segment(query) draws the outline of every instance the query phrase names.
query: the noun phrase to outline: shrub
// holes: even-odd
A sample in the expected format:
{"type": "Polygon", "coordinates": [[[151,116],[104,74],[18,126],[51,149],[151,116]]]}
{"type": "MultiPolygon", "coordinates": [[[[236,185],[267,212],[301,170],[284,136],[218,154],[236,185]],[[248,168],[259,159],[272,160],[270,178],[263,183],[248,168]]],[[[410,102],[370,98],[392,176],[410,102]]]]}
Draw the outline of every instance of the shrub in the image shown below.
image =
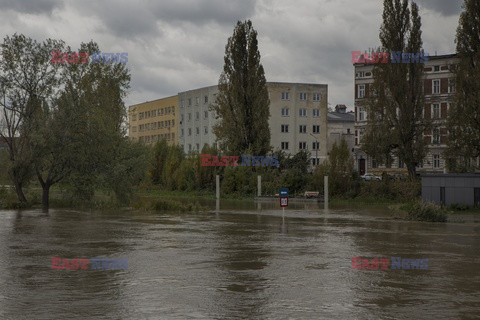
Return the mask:
{"type": "Polygon", "coordinates": [[[447,222],[447,213],[446,209],[436,204],[430,202],[416,201],[409,209],[407,213],[407,220],[423,221],[436,222],[447,222]]]}

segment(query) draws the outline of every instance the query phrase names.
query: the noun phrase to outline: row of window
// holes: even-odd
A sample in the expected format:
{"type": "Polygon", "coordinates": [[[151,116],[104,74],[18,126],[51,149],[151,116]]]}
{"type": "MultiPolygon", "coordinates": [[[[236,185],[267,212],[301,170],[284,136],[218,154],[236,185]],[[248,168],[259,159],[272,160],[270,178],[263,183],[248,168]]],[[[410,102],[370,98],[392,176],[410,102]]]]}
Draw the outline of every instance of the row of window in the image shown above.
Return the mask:
{"type": "MultiPolygon", "coordinates": [[[[282,124],[281,127],[281,133],[288,133],[289,131],[289,125],[287,124],[282,124]]],[[[299,133],[307,133],[307,126],[305,125],[299,125],[299,133]]],[[[315,133],[320,133],[320,125],[313,125],[312,128],[312,132],[315,133]]]]}
{"type": "MultiPolygon", "coordinates": [[[[302,141],[304,142],[299,142],[299,150],[307,150],[307,142],[306,142],[302,141]]],[[[281,142],[281,150],[289,150],[289,142],[281,142]]],[[[320,149],[320,145],[319,142],[312,142],[312,150],[318,150],[320,149]]]]}
{"type": "MultiPolygon", "coordinates": [[[[441,119],[442,113],[441,115],[441,110],[440,103],[434,103],[432,104],[431,105],[431,118],[434,119],[441,119]]],[[[357,109],[358,113],[357,117],[357,121],[361,121],[366,120],[366,114],[364,108],[365,107],[358,107],[357,109]]]]}
{"type": "MultiPolygon", "coordinates": [[[[191,136],[192,134],[192,128],[188,128],[187,130],[188,136],[191,136]]],[[[196,135],[199,135],[200,133],[200,128],[198,127],[195,128],[196,135]]],[[[206,126],[204,126],[204,134],[208,134],[208,127],[206,126]]],[[[180,132],[180,136],[183,137],[185,132],[183,128],[182,128],[180,132]]]]}
{"type": "MultiPolygon", "coordinates": [[[[300,100],[303,101],[307,101],[308,99],[308,93],[306,92],[300,92],[299,97],[300,100]]],[[[290,100],[290,92],[282,92],[281,95],[281,100],[290,100]]],[[[320,101],[320,93],[313,93],[312,96],[312,101],[320,101]]]]}
{"type": "MultiPolygon", "coordinates": [[[[141,132],[153,130],[175,127],[175,120],[164,120],[166,121],[152,122],[154,123],[141,124],[139,127],[139,131],[141,132]]],[[[137,127],[133,125],[132,130],[132,132],[136,132],[137,127]]]]}
{"type": "MultiPolygon", "coordinates": [[[[172,106],[171,107],[167,107],[148,111],[142,112],[139,113],[139,120],[141,120],[145,118],[149,118],[153,117],[167,115],[171,115],[169,114],[175,115],[175,108],[176,107],[172,106]]],[[[136,114],[132,114],[132,121],[136,121],[136,114]]]]}
{"type": "MultiPolygon", "coordinates": [[[[192,98],[188,98],[187,100],[186,98],[187,104],[187,106],[191,106],[192,104],[193,99],[192,98]]],[[[208,95],[205,95],[203,99],[204,104],[207,104],[209,100],[209,99],[208,95]]],[[[199,105],[200,101],[200,99],[199,97],[195,97],[194,102],[195,100],[195,105],[199,105]]],[[[185,101],[183,98],[181,101],[181,106],[184,107],[185,105],[185,101]]]]}
{"type": "MultiPolygon", "coordinates": [[[[195,147],[197,148],[194,150],[200,151],[200,144],[198,143],[196,143],[195,147]]],[[[192,151],[192,144],[188,144],[188,151],[192,151]]],[[[180,145],[183,150],[184,146],[185,145],[180,145]]],[[[205,143],[204,146],[205,147],[209,144],[205,143]]]]}
{"type": "MultiPolygon", "coordinates": [[[[439,79],[435,79],[437,80],[432,80],[432,90],[431,94],[440,94],[441,92],[441,80],[439,79]]],[[[358,85],[357,98],[361,99],[365,97],[365,84],[360,84],[358,85]]],[[[453,79],[448,79],[448,93],[455,93],[455,80],[453,79]]]]}
{"type": "Polygon", "coordinates": [[[140,142],[143,142],[148,143],[160,141],[163,139],[168,140],[174,140],[175,138],[175,134],[173,133],[167,133],[169,134],[165,134],[146,136],[141,136],[139,139],[140,142]]]}
{"type": "MultiPolygon", "coordinates": [[[[285,117],[288,117],[290,113],[290,109],[287,107],[285,107],[281,109],[281,115],[285,117]]],[[[299,111],[299,116],[302,117],[307,117],[308,113],[306,108],[300,108],[299,111]]],[[[315,117],[319,117],[320,115],[320,109],[316,108],[314,109],[312,109],[312,116],[315,117]]]]}
{"type": "MultiPolygon", "coordinates": [[[[195,120],[200,120],[200,112],[196,111],[198,112],[195,112],[195,120]]],[[[187,113],[187,121],[191,121],[192,117],[192,113],[187,113]]],[[[207,119],[208,117],[208,111],[204,111],[204,119],[207,119]]],[[[181,113],[181,118],[180,120],[183,124],[184,119],[184,115],[182,114],[181,113]]]]}

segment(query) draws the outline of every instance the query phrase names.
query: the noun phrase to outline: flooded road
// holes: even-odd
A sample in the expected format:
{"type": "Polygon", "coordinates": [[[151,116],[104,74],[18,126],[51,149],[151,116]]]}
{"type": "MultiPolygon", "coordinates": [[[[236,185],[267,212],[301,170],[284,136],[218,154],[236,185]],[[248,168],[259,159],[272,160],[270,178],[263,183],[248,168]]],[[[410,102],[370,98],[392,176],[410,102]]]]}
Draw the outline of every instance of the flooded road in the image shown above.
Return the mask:
{"type": "Polygon", "coordinates": [[[312,204],[289,207],[282,217],[282,211],[274,205],[263,205],[260,211],[255,204],[245,207],[230,204],[218,212],[192,214],[121,211],[112,213],[53,210],[47,215],[38,211],[0,211],[0,319],[412,319],[478,319],[480,312],[480,223],[420,223],[388,219],[372,213],[347,210],[332,210],[325,212],[312,204]],[[119,270],[80,269],[76,270],[52,270],[51,257],[88,259],[99,257],[114,259],[128,259],[128,268],[119,270]],[[428,260],[428,269],[399,270],[395,269],[380,270],[352,269],[352,256],[368,259],[397,257],[428,260]]]}

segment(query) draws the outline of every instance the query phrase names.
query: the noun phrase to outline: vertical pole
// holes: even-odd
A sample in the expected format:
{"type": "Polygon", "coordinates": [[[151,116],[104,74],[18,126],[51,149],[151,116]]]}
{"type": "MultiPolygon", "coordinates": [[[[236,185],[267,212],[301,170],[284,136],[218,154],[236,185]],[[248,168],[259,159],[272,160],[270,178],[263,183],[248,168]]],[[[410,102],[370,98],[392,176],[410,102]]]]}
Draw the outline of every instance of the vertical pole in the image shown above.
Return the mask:
{"type": "Polygon", "coordinates": [[[216,175],[216,199],[220,199],[220,182],[219,175],[216,175]]]}
{"type": "Polygon", "coordinates": [[[328,210],[328,203],[329,199],[328,190],[328,176],[324,176],[324,209],[327,210],[328,210]]]}
{"type": "Polygon", "coordinates": [[[257,197],[261,197],[262,190],[261,185],[261,175],[258,175],[257,178],[257,197]]]}

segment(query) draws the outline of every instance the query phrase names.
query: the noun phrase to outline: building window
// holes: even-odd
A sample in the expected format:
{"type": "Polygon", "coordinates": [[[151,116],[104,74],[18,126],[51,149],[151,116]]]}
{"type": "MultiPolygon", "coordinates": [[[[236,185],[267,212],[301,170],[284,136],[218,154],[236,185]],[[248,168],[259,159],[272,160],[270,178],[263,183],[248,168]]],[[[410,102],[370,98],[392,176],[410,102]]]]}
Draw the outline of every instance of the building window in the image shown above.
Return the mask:
{"type": "Polygon", "coordinates": [[[188,136],[191,136],[192,132],[192,129],[190,128],[188,128],[188,136]]]}
{"type": "Polygon", "coordinates": [[[288,150],[289,148],[289,143],[287,142],[281,142],[281,149],[284,150],[288,150]]]}
{"type": "Polygon", "coordinates": [[[433,80],[433,84],[432,88],[433,92],[431,93],[435,94],[439,94],[440,92],[440,80],[433,80]]]}
{"type": "Polygon", "coordinates": [[[356,98],[364,98],[365,94],[365,85],[358,85],[358,97],[356,98]]]}
{"type": "Polygon", "coordinates": [[[433,168],[440,168],[440,155],[438,154],[434,154],[433,157],[433,168]]]}
{"type": "Polygon", "coordinates": [[[188,121],[191,121],[191,113],[188,113],[188,121]]]}
{"type": "Polygon", "coordinates": [[[199,120],[200,118],[199,112],[197,110],[196,115],[196,120],[199,120]]]}
{"type": "Polygon", "coordinates": [[[320,125],[313,125],[312,131],[315,135],[315,133],[320,133],[320,125]]]}
{"type": "Polygon", "coordinates": [[[433,104],[433,118],[435,119],[439,119],[440,117],[440,105],[438,104],[433,104]]]}
{"type": "Polygon", "coordinates": [[[206,94],[204,97],[204,102],[205,104],[208,103],[208,97],[206,94]]]}
{"type": "Polygon", "coordinates": [[[302,117],[306,117],[307,115],[307,109],[305,108],[300,108],[299,111],[299,116],[302,117]]]}
{"type": "Polygon", "coordinates": [[[316,101],[320,101],[320,94],[318,93],[313,93],[313,99],[311,100],[316,101]]]}
{"type": "Polygon", "coordinates": [[[362,121],[365,120],[364,110],[363,107],[359,107],[358,110],[358,121],[362,121]]]}
{"type": "Polygon", "coordinates": [[[319,109],[313,109],[313,117],[319,117],[319,109]]]}
{"type": "Polygon", "coordinates": [[[208,134],[208,128],[206,125],[204,128],[204,133],[207,134],[208,134]]]}
{"type": "Polygon", "coordinates": [[[139,120],[143,119],[144,118],[144,114],[142,111],[139,115],[139,120]]]}
{"type": "Polygon", "coordinates": [[[184,119],[184,115],[182,114],[180,117],[180,122],[183,123],[184,119]]]}
{"type": "MultiPolygon", "coordinates": [[[[188,106],[191,106],[191,102],[192,102],[191,98],[188,98],[188,106]]],[[[190,146],[190,145],[189,144],[189,146],[190,146]]],[[[191,150],[191,147],[190,148],[191,150]]]]}
{"type": "Polygon", "coordinates": [[[190,143],[188,146],[188,151],[191,151],[192,150],[192,146],[190,143]]]}
{"type": "Polygon", "coordinates": [[[281,132],[284,133],[288,133],[289,129],[289,125],[285,124],[282,124],[281,127],[281,132]]]}
{"type": "Polygon", "coordinates": [[[365,72],[361,71],[357,73],[357,77],[360,78],[364,78],[365,76],[365,72]]]}
{"type": "Polygon", "coordinates": [[[208,117],[208,111],[204,111],[204,118],[207,119],[208,117]]]}
{"type": "Polygon", "coordinates": [[[156,117],[157,115],[157,110],[153,110],[152,113],[152,117],[156,117]]]}
{"type": "Polygon", "coordinates": [[[455,93],[455,79],[449,79],[448,82],[448,93],[455,93]]]}
{"type": "Polygon", "coordinates": [[[319,150],[319,142],[316,141],[312,143],[312,150],[319,150]]]}
{"type": "Polygon", "coordinates": [[[282,100],[289,100],[289,92],[282,92],[281,95],[282,100]]]}
{"type": "Polygon", "coordinates": [[[440,66],[436,65],[435,67],[434,65],[434,72],[439,72],[440,70],[440,66]]]}
{"type": "Polygon", "coordinates": [[[350,134],[351,132],[350,128],[347,128],[347,134],[350,134]]]}
{"type": "Polygon", "coordinates": [[[281,115],[284,116],[289,116],[289,108],[287,107],[285,107],[281,109],[281,115]]]}
{"type": "Polygon", "coordinates": [[[306,150],[306,142],[299,142],[299,150],[306,150]]]}
{"type": "Polygon", "coordinates": [[[299,128],[299,133],[307,133],[307,126],[305,125],[300,125],[299,128]]]}
{"type": "Polygon", "coordinates": [[[132,121],[136,121],[136,114],[133,114],[132,117],[132,121]]]}
{"type": "Polygon", "coordinates": [[[196,147],[197,148],[195,149],[200,150],[199,148],[200,148],[199,144],[197,142],[196,147]]]}
{"type": "Polygon", "coordinates": [[[433,129],[432,142],[434,144],[439,144],[440,142],[440,132],[439,128],[435,128],[433,129]]]}
{"type": "Polygon", "coordinates": [[[195,104],[198,105],[199,103],[199,97],[196,97],[195,100],[195,104]]]}
{"type": "Polygon", "coordinates": [[[196,134],[199,135],[200,133],[199,127],[196,127],[196,134]]]}
{"type": "Polygon", "coordinates": [[[305,101],[307,100],[307,93],[305,92],[301,92],[300,95],[300,100],[305,101]]]}

